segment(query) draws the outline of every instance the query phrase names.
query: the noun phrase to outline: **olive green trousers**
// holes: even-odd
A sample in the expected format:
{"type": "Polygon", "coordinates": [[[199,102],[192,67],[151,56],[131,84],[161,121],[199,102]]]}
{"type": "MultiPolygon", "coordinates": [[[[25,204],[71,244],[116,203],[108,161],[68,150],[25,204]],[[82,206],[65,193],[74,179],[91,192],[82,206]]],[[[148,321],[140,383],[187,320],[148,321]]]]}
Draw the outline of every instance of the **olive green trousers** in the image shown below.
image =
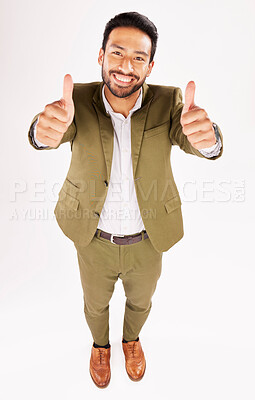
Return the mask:
{"type": "Polygon", "coordinates": [[[162,252],[159,253],[153,246],[149,238],[144,239],[144,231],[142,231],[142,240],[134,244],[120,245],[113,243],[106,239],[99,236],[100,230],[98,230],[89,245],[85,247],[78,245],[74,242],[77,252],[82,288],[83,288],[84,310],[86,320],[93,337],[95,343],[102,346],[106,345],[109,340],[109,303],[113,293],[115,283],[119,277],[122,281],[126,298],[124,319],[123,326],[123,336],[125,340],[130,341],[136,339],[149,314],[152,304],[151,298],[156,288],[157,282],[161,274],[162,264],[162,252]]]}

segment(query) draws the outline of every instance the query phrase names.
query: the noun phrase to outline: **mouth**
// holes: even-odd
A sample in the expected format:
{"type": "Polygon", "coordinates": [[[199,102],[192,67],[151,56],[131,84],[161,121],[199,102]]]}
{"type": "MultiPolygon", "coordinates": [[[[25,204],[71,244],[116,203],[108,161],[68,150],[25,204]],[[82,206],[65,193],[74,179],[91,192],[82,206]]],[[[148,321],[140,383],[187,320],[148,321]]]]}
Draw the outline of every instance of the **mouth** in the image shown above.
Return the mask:
{"type": "Polygon", "coordinates": [[[117,74],[113,73],[113,75],[115,82],[119,85],[125,86],[129,86],[135,79],[131,77],[122,75],[123,74],[117,74]]]}

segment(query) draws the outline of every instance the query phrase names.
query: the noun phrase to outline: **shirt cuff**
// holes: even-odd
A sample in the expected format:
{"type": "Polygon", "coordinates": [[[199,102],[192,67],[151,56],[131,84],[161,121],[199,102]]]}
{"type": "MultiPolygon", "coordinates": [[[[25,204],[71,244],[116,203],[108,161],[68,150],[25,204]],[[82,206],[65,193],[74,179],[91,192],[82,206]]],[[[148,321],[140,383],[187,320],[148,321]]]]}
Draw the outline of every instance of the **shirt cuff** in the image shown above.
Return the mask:
{"type": "Polygon", "coordinates": [[[39,120],[39,117],[38,117],[32,126],[30,132],[30,136],[34,145],[38,148],[43,148],[50,147],[40,142],[36,137],[36,126],[39,120]]]}
{"type": "Polygon", "coordinates": [[[219,154],[222,146],[221,139],[219,138],[217,142],[212,146],[208,148],[204,149],[199,149],[200,153],[206,157],[208,158],[216,156],[219,154]]]}
{"type": "Polygon", "coordinates": [[[219,133],[218,132],[217,126],[214,122],[213,125],[213,127],[215,132],[216,142],[213,146],[207,148],[201,149],[199,149],[199,152],[203,155],[208,158],[212,157],[217,156],[220,152],[222,145],[219,133]]]}

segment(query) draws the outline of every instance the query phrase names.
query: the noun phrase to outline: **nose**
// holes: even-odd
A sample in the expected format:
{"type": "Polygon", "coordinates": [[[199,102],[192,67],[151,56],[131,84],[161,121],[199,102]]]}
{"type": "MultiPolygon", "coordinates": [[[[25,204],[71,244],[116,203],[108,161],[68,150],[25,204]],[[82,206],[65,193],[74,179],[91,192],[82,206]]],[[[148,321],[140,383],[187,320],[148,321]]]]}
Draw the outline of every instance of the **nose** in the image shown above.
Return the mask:
{"type": "Polygon", "coordinates": [[[134,69],[132,63],[130,59],[126,57],[123,57],[122,61],[120,62],[119,69],[123,74],[128,74],[132,72],[133,72],[134,69]]]}

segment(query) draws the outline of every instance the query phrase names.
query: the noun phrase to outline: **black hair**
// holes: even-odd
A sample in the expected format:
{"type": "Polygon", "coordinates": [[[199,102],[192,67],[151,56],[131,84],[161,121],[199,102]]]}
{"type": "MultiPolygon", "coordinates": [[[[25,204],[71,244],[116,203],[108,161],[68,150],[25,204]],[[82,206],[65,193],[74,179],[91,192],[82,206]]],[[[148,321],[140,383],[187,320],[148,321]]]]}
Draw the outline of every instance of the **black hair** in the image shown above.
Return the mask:
{"type": "Polygon", "coordinates": [[[126,12],[117,15],[113,18],[106,24],[103,36],[102,48],[105,52],[106,45],[110,34],[112,30],[118,27],[133,27],[137,28],[145,33],[150,37],[151,41],[151,51],[150,62],[153,60],[157,46],[158,34],[156,26],[145,16],[136,12],[126,12]]]}

